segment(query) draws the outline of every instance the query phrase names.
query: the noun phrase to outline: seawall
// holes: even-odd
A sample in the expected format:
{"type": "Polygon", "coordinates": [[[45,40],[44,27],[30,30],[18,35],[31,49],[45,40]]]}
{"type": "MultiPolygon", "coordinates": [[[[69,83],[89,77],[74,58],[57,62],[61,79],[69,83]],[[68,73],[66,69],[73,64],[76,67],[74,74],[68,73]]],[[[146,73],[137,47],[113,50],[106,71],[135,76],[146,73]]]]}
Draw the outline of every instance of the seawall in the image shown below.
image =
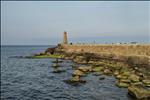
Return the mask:
{"type": "Polygon", "coordinates": [[[66,45],[62,44],[64,45],[61,45],[63,49],[67,52],[84,52],[93,53],[98,55],[102,58],[116,60],[124,61],[130,63],[130,64],[139,65],[143,65],[149,67],[150,65],[150,45],[148,44],[90,44],[92,45],[86,44],[80,44],[66,45]]]}
{"type": "Polygon", "coordinates": [[[76,51],[80,51],[81,49],[86,52],[94,53],[98,53],[103,52],[116,54],[131,55],[143,55],[150,56],[150,45],[135,45],[137,44],[133,45],[129,45],[125,44],[121,45],[122,44],[118,45],[112,44],[113,45],[108,44],[94,45],[95,44],[91,45],[86,45],[86,44],[84,45],[62,45],[65,49],[70,50],[76,51]]]}

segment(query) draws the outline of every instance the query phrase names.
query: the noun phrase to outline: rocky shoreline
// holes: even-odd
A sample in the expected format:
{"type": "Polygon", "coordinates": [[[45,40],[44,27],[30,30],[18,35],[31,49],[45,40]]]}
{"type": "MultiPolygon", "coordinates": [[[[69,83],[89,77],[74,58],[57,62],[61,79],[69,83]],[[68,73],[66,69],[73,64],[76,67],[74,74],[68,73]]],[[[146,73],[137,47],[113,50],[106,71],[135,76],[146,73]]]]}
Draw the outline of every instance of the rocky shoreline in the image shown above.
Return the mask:
{"type": "MultiPolygon", "coordinates": [[[[128,88],[128,93],[134,97],[138,99],[146,100],[150,100],[150,73],[149,66],[141,65],[132,64],[117,60],[112,60],[110,56],[110,60],[106,54],[106,59],[103,57],[102,59],[101,56],[91,53],[85,52],[81,50],[80,52],[69,52],[64,49],[63,48],[62,46],[58,45],[59,46],[54,49],[48,48],[46,51],[46,52],[34,55],[33,58],[37,58],[36,57],[40,58],[45,57],[52,58],[67,59],[71,60],[77,64],[81,64],[85,65],[83,66],[74,65],[72,66],[74,70],[70,79],[66,80],[63,80],[67,83],[74,85],[81,84],[85,84],[86,82],[86,80],[84,80],[81,78],[90,73],[95,73],[95,75],[100,76],[103,74],[106,75],[113,76],[117,79],[116,86],[120,87],[121,88],[128,88]]],[[[57,61],[53,63],[57,63],[52,67],[59,67],[57,64],[58,59],[57,61]]],[[[105,77],[101,77],[98,79],[102,80],[106,78],[105,77]]]]}

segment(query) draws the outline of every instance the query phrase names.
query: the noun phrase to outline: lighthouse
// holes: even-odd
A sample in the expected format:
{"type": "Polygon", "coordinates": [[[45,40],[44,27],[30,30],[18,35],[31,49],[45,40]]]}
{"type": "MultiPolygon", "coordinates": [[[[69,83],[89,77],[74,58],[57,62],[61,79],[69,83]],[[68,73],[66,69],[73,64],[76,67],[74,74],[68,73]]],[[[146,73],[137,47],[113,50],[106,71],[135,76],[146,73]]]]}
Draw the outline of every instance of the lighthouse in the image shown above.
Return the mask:
{"type": "Polygon", "coordinates": [[[64,31],[63,44],[68,44],[67,33],[68,32],[64,31]]]}

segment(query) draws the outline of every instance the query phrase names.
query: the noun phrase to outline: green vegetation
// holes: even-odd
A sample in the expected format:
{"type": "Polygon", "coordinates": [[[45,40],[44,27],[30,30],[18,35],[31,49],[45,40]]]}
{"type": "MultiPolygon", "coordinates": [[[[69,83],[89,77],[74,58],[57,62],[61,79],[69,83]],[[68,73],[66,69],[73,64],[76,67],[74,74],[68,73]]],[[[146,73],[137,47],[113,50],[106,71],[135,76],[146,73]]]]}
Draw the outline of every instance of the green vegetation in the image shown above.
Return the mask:
{"type": "Polygon", "coordinates": [[[65,56],[61,54],[47,54],[45,55],[35,55],[31,57],[33,58],[63,58],[65,56]]]}

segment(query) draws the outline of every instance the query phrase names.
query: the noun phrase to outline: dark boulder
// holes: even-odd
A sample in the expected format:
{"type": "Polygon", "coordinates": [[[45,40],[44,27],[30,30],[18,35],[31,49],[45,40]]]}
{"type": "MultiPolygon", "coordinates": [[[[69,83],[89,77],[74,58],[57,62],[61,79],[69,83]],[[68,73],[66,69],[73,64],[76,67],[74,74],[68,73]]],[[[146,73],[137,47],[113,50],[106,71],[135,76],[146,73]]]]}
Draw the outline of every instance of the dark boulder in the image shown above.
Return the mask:
{"type": "Polygon", "coordinates": [[[45,52],[45,54],[50,53],[50,54],[54,54],[55,50],[57,47],[52,47],[54,48],[47,48],[45,52]]]}

